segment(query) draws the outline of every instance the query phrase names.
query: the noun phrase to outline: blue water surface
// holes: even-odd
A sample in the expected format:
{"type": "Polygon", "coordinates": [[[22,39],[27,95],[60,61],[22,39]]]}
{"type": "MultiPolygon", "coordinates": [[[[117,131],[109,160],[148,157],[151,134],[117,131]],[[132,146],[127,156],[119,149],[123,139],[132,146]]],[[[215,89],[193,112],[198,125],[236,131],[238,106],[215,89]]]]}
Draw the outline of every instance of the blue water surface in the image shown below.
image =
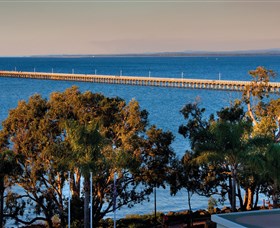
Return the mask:
{"type": "MultiPolygon", "coordinates": [[[[218,79],[220,72],[221,80],[250,80],[248,73],[249,70],[254,70],[258,66],[263,66],[278,73],[280,72],[280,56],[252,56],[248,57],[241,56],[237,57],[109,57],[77,58],[0,58],[0,70],[8,70],[46,72],[93,74],[139,76],[166,77],[181,78],[183,73],[183,78],[210,79],[218,79]]],[[[9,110],[15,108],[19,100],[26,100],[33,94],[38,93],[47,99],[53,91],[62,91],[74,85],[78,86],[81,91],[88,91],[102,93],[106,96],[114,97],[118,96],[125,99],[128,102],[134,98],[139,102],[142,109],[146,109],[149,113],[149,123],[170,131],[175,135],[175,140],[172,146],[178,157],[182,157],[184,153],[189,147],[188,141],[178,134],[178,127],[185,122],[180,111],[186,103],[193,102],[199,98],[202,107],[206,108],[207,114],[214,113],[235,99],[240,98],[241,94],[237,92],[172,88],[147,87],[112,84],[102,84],[86,82],[51,81],[46,80],[7,78],[0,78],[0,121],[2,121],[7,117],[9,110]]],[[[159,189],[157,193],[157,209],[162,212],[183,210],[187,208],[187,194],[183,191],[179,192],[175,197],[171,197],[168,190],[159,189]]],[[[151,201],[143,203],[132,208],[124,208],[117,212],[117,218],[123,217],[127,214],[138,214],[149,213],[153,211],[153,199],[151,195],[151,201]]],[[[207,208],[207,198],[193,195],[192,205],[194,209],[207,208]]]]}

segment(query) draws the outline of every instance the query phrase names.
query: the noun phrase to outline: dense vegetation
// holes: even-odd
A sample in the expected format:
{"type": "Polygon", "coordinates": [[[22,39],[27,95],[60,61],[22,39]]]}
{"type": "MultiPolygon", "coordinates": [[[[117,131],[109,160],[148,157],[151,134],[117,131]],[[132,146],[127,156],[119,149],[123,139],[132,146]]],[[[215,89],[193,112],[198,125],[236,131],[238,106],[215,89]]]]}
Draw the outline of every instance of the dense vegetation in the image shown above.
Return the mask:
{"type": "Polygon", "coordinates": [[[175,193],[182,188],[186,188],[189,194],[189,203],[190,201],[190,196],[194,193],[210,197],[216,195],[221,202],[227,199],[230,203],[233,212],[238,208],[242,210],[249,210],[257,207],[259,193],[263,193],[272,199],[273,203],[273,207],[277,207],[277,203],[279,199],[280,181],[280,156],[279,137],[280,99],[274,99],[270,98],[268,83],[271,78],[275,76],[274,72],[259,66],[257,69],[249,72],[253,79],[244,92],[242,100],[237,100],[228,106],[223,108],[215,115],[211,115],[206,119],[203,114],[205,109],[199,107],[198,103],[191,103],[186,105],[181,111],[187,122],[179,127],[179,133],[189,140],[191,144],[191,150],[186,153],[177,167],[179,167],[173,175],[172,192],[175,193]],[[242,197],[242,188],[246,194],[242,197]],[[243,110],[247,106],[247,112],[243,110]],[[237,200],[239,201],[239,205],[237,206],[237,200]]]}
{"type": "MultiPolygon", "coordinates": [[[[170,147],[173,137],[171,133],[162,131],[154,126],[148,127],[147,112],[140,109],[139,104],[133,99],[128,105],[121,98],[107,98],[100,94],[94,94],[90,92],[81,93],[75,86],[61,93],[53,93],[48,101],[37,95],[32,96],[28,102],[23,101],[19,102],[18,107],[10,111],[8,118],[3,123],[3,128],[1,132],[1,164],[9,167],[1,169],[2,197],[3,201],[3,188],[9,186],[17,186],[7,192],[4,216],[25,225],[45,221],[50,228],[54,226],[53,218],[58,218],[62,227],[67,225],[67,199],[62,190],[67,187],[68,170],[71,174],[71,181],[72,209],[71,218],[74,223],[80,224],[82,220],[87,228],[89,224],[89,213],[90,171],[93,177],[93,202],[92,206],[94,223],[96,223],[108,213],[124,205],[132,206],[146,199],[155,187],[164,186],[169,172],[171,161],[176,157],[170,147]],[[14,166],[8,165],[9,161],[19,165],[18,175],[10,175],[14,166]],[[115,187],[115,192],[118,196],[115,203],[114,190],[114,175],[116,174],[115,187]],[[13,157],[5,158],[11,153],[13,157]]],[[[1,219],[3,216],[3,209],[1,209],[1,219]]]]}
{"type": "Polygon", "coordinates": [[[187,189],[190,209],[191,212],[191,195],[195,193],[209,197],[217,197],[221,201],[229,200],[233,212],[237,209],[246,210],[256,208],[259,193],[263,193],[272,198],[274,207],[277,207],[280,191],[280,156],[279,135],[280,99],[270,98],[268,83],[275,74],[271,71],[259,66],[256,70],[249,72],[253,79],[244,91],[242,100],[237,100],[208,117],[205,116],[205,109],[200,107],[198,102],[186,104],[181,112],[186,122],[179,127],[179,133],[189,141],[191,146],[180,160],[170,146],[174,138],[171,132],[165,132],[155,126],[149,126],[147,111],[141,110],[137,101],[133,100],[127,104],[122,98],[108,98],[102,95],[89,92],[81,93],[76,86],[61,92],[52,93],[48,101],[39,95],[34,95],[27,101],[20,101],[17,107],[10,112],[0,133],[0,225],[7,219],[12,219],[21,224],[27,225],[42,222],[53,228],[58,223],[65,228],[67,224],[67,205],[69,198],[64,193],[70,184],[71,196],[71,220],[74,227],[89,227],[90,215],[93,216],[94,226],[108,213],[125,205],[131,206],[148,198],[154,188],[170,186],[171,194],[175,194],[182,188],[187,189]],[[91,188],[93,197],[90,214],[90,192],[91,188]],[[243,197],[242,190],[246,193],[243,197]],[[92,186],[90,179],[92,174],[92,186]]]}

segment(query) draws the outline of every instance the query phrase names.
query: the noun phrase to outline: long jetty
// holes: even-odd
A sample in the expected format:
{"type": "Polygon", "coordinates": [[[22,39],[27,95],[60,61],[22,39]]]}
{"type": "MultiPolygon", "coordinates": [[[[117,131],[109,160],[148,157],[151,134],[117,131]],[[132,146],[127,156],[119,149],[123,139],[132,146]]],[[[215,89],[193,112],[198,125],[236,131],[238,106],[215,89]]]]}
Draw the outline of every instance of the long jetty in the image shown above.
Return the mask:
{"type": "MultiPolygon", "coordinates": [[[[131,85],[140,86],[152,86],[163,87],[184,88],[198,89],[215,90],[223,90],[240,91],[244,91],[246,86],[250,84],[250,81],[242,81],[220,80],[191,79],[177,78],[148,77],[130,76],[121,76],[103,75],[81,74],[52,73],[38,72],[32,72],[10,71],[0,71],[0,77],[6,77],[30,79],[53,80],[68,81],[91,82],[96,83],[119,84],[131,85]]],[[[279,92],[280,88],[280,83],[276,82],[269,82],[270,92],[279,92]]]]}

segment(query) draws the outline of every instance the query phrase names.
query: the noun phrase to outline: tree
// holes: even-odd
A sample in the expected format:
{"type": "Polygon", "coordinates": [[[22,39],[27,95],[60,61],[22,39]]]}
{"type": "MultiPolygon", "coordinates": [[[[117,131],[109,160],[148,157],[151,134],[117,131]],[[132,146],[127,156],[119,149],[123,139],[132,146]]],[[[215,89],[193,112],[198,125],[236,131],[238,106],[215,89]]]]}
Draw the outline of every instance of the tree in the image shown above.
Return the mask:
{"type": "Polygon", "coordinates": [[[249,73],[252,78],[252,80],[250,84],[246,86],[246,87],[243,93],[243,100],[247,106],[248,112],[248,114],[252,121],[254,125],[257,125],[261,120],[260,116],[264,116],[267,105],[263,102],[265,98],[269,98],[269,94],[270,90],[269,84],[270,80],[276,76],[275,72],[271,70],[267,70],[266,68],[260,66],[253,70],[249,71],[249,73]]]}
{"type": "Polygon", "coordinates": [[[147,138],[143,139],[142,154],[138,158],[142,160],[142,164],[139,170],[141,174],[141,178],[150,186],[154,187],[154,222],[156,226],[157,222],[156,218],[157,216],[156,207],[156,191],[158,187],[162,187],[165,189],[172,169],[171,165],[175,159],[175,154],[170,146],[173,140],[173,136],[171,132],[163,132],[163,130],[157,128],[153,125],[147,132],[147,138]]]}
{"type": "Polygon", "coordinates": [[[216,151],[220,155],[222,155],[222,159],[224,159],[225,165],[228,166],[230,172],[229,175],[229,189],[230,189],[229,193],[231,205],[233,210],[237,209],[236,208],[236,198],[237,194],[236,192],[238,181],[238,174],[243,167],[242,167],[246,160],[248,151],[250,134],[252,125],[250,120],[246,117],[242,107],[238,100],[235,104],[230,107],[224,108],[220,111],[217,114],[219,118],[213,125],[213,130],[215,139],[216,151]]]}
{"type": "Polygon", "coordinates": [[[8,150],[6,150],[0,152],[0,226],[3,227],[4,225],[4,194],[6,187],[7,183],[7,179],[9,175],[16,175],[20,173],[20,168],[17,163],[16,160],[16,158],[14,157],[12,152],[8,150]]]}
{"type": "MultiPolygon", "coordinates": [[[[268,173],[273,170],[273,167],[277,166],[277,144],[279,143],[280,133],[280,98],[275,99],[275,97],[271,96],[269,83],[272,79],[276,77],[276,73],[263,67],[257,67],[256,69],[249,72],[253,79],[249,85],[245,89],[243,93],[243,101],[247,106],[248,111],[248,115],[253,123],[253,136],[264,139],[268,142],[264,146],[263,150],[259,155],[259,163],[263,163],[262,170],[258,169],[260,174],[268,173]],[[264,151],[267,153],[262,152],[264,151]]],[[[276,205],[276,198],[278,198],[276,195],[279,187],[277,178],[273,178],[275,173],[275,169],[271,174],[271,178],[262,175],[262,179],[263,178],[269,179],[269,183],[264,179],[265,184],[264,189],[267,189],[268,193],[272,195],[274,206],[276,205]]]]}
{"type": "Polygon", "coordinates": [[[79,125],[79,123],[73,121],[69,121],[66,123],[67,141],[69,142],[73,155],[72,161],[75,163],[71,164],[72,168],[78,169],[84,178],[84,184],[83,182],[84,190],[84,226],[89,228],[89,218],[90,212],[89,208],[90,200],[90,172],[94,172],[94,176],[98,175],[98,163],[102,157],[101,150],[102,152],[102,144],[104,140],[98,130],[98,126],[93,123],[83,125],[79,125]]]}
{"type": "Polygon", "coordinates": [[[213,194],[218,194],[218,190],[219,186],[223,186],[224,178],[216,179],[217,175],[214,173],[223,173],[218,171],[217,167],[208,164],[204,162],[198,163],[196,157],[200,155],[195,152],[198,148],[200,142],[205,141],[205,142],[211,140],[208,129],[209,129],[209,123],[213,120],[214,116],[212,114],[208,120],[204,119],[204,115],[205,109],[199,107],[198,102],[190,103],[185,105],[181,111],[184,117],[188,122],[184,125],[179,126],[179,133],[183,135],[183,137],[189,139],[192,150],[187,150],[185,154],[181,160],[176,159],[173,163],[173,169],[170,176],[171,194],[176,194],[180,189],[185,188],[188,194],[188,205],[191,212],[191,198],[194,193],[197,193],[198,195],[209,196],[213,194]]]}
{"type": "Polygon", "coordinates": [[[201,171],[199,167],[193,160],[193,154],[191,151],[187,151],[181,160],[176,160],[173,164],[173,172],[171,173],[169,182],[171,186],[171,195],[176,195],[178,191],[184,188],[187,190],[187,197],[189,210],[192,216],[191,198],[194,193],[196,193],[200,194],[200,188],[203,183],[203,181],[201,175],[201,171]]]}
{"type": "Polygon", "coordinates": [[[166,188],[166,183],[170,174],[171,168],[170,164],[172,163],[175,158],[175,154],[170,146],[174,138],[171,132],[165,132],[161,129],[157,129],[153,124],[147,131],[147,137],[143,141],[143,146],[141,146],[142,150],[143,150],[141,154],[139,154],[138,159],[141,159],[142,164],[139,170],[143,179],[150,185],[156,187],[161,187],[166,188]]]}
{"type": "Polygon", "coordinates": [[[280,194],[280,181],[279,177],[280,161],[280,147],[278,144],[271,142],[271,139],[266,139],[267,143],[262,148],[262,152],[258,154],[258,158],[252,163],[249,165],[254,168],[253,169],[253,170],[257,170],[260,178],[261,178],[262,192],[267,195],[272,197],[273,204],[273,208],[277,208],[278,206],[278,202],[280,194]]]}
{"type": "Polygon", "coordinates": [[[264,170],[263,168],[264,175],[267,179],[268,181],[269,193],[272,197],[273,203],[273,208],[277,208],[278,206],[278,202],[280,194],[280,146],[277,144],[272,144],[271,146],[265,155],[264,162],[264,170]]]}
{"type": "Polygon", "coordinates": [[[260,191],[272,194],[274,203],[278,193],[278,180],[275,178],[268,178],[267,174],[270,166],[277,166],[277,153],[272,153],[271,148],[275,148],[275,143],[278,143],[280,135],[279,121],[280,119],[280,99],[270,99],[270,88],[269,83],[271,79],[275,74],[272,70],[268,70],[263,67],[258,67],[257,69],[249,72],[253,79],[246,87],[241,101],[238,100],[229,107],[224,108],[217,113],[217,120],[213,114],[208,120],[203,118],[204,109],[199,108],[197,103],[191,104],[187,104],[181,111],[187,121],[186,125],[181,125],[178,132],[190,140],[192,152],[191,161],[196,162],[199,167],[200,172],[205,173],[200,175],[200,182],[209,179],[214,180],[210,182],[206,181],[205,190],[202,194],[207,195],[215,193],[216,185],[220,187],[222,197],[226,191],[233,210],[236,210],[236,197],[238,197],[241,210],[250,209],[257,206],[258,194],[260,191]],[[241,188],[245,189],[245,196],[243,201],[241,193],[241,188]],[[245,114],[243,108],[244,102],[248,110],[245,114]],[[225,177],[229,184],[225,185],[225,177]],[[210,178],[205,178],[207,173],[210,178]],[[253,203],[255,193],[256,199],[253,203]],[[270,158],[275,156],[275,160],[270,158]]]}
{"type": "Polygon", "coordinates": [[[16,157],[18,163],[22,169],[22,174],[16,178],[11,178],[10,184],[17,186],[22,189],[25,194],[14,193],[9,195],[6,202],[7,211],[10,217],[18,222],[28,225],[41,220],[46,221],[51,228],[52,226],[52,217],[58,213],[63,226],[65,223],[66,215],[64,211],[64,201],[62,191],[65,181],[65,173],[63,169],[67,156],[67,150],[63,146],[63,140],[60,136],[60,132],[58,128],[58,122],[50,118],[47,112],[49,108],[48,102],[39,95],[35,95],[30,98],[28,102],[21,101],[16,109],[10,111],[9,116],[3,123],[3,128],[2,132],[7,139],[6,143],[6,147],[11,149],[16,157]],[[28,212],[32,215],[32,219],[26,220],[19,216],[28,212]],[[26,210],[27,207],[31,209],[26,210]],[[38,216],[43,214],[45,216],[38,216]]]}
{"type": "MultiPolygon", "coordinates": [[[[205,188],[208,188],[207,193],[212,189],[217,190],[217,183],[224,187],[221,190],[223,191],[225,187],[233,210],[236,210],[236,186],[238,179],[238,172],[242,163],[243,163],[246,158],[246,154],[248,145],[248,141],[251,129],[251,121],[246,117],[240,102],[236,102],[232,106],[221,109],[217,114],[218,118],[215,120],[213,115],[211,115],[208,121],[203,119],[202,116],[204,109],[200,109],[197,104],[188,104],[183,108],[182,113],[187,120],[187,124],[180,126],[179,131],[184,137],[189,137],[196,162],[200,167],[207,171],[208,176],[212,176],[215,184],[208,182],[205,188]],[[229,182],[227,187],[223,184],[225,173],[229,182]],[[218,166],[220,170],[221,176],[217,178],[220,174],[216,172],[218,166]]],[[[222,197],[225,193],[221,192],[222,197]]]]}
{"type": "MultiPolygon", "coordinates": [[[[141,110],[137,101],[133,100],[127,104],[122,98],[108,98],[100,94],[94,94],[90,92],[81,93],[77,87],[72,87],[63,92],[52,93],[49,100],[44,99],[39,95],[32,96],[28,102],[20,101],[18,107],[10,111],[8,118],[3,123],[3,128],[1,132],[6,140],[3,146],[11,148],[14,154],[19,157],[19,163],[23,169],[23,174],[18,178],[14,178],[11,184],[19,186],[25,191],[25,195],[15,194],[10,197],[6,204],[11,217],[21,223],[28,225],[40,220],[46,221],[49,227],[53,226],[52,217],[58,215],[61,221],[61,227],[66,225],[65,199],[62,192],[66,182],[68,170],[71,170],[71,191],[77,203],[85,198],[85,209],[88,204],[88,192],[89,172],[93,171],[93,219],[95,224],[108,213],[113,211],[114,200],[113,187],[114,173],[117,173],[116,188],[118,196],[116,204],[116,209],[125,205],[132,206],[147,198],[152,191],[151,181],[147,177],[148,171],[156,175],[161,174],[151,161],[155,160],[158,165],[158,158],[161,162],[160,170],[163,172],[168,170],[168,165],[174,155],[170,147],[173,137],[170,132],[165,132],[153,126],[148,129],[147,111],[141,110]],[[26,210],[27,204],[31,211],[31,221],[23,220],[26,210]],[[84,196],[80,195],[82,175],[84,179],[84,196]]],[[[161,175],[157,185],[163,185],[165,177],[161,175]]],[[[83,222],[87,226],[89,217],[85,218],[83,222]]]]}

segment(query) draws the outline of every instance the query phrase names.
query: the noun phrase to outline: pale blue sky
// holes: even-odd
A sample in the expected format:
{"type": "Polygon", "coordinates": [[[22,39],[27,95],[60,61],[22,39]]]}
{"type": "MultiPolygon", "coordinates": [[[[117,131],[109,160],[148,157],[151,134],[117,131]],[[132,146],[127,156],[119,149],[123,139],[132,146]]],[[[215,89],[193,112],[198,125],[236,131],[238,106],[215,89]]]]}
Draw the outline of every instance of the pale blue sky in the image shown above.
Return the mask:
{"type": "Polygon", "coordinates": [[[133,53],[175,51],[194,50],[219,51],[259,49],[280,48],[280,1],[232,1],[228,0],[218,1],[156,1],[142,0],[119,1],[115,0],[107,1],[46,1],[40,0],[34,1],[14,0],[0,1],[0,56],[48,54],[100,54],[133,53]]]}

